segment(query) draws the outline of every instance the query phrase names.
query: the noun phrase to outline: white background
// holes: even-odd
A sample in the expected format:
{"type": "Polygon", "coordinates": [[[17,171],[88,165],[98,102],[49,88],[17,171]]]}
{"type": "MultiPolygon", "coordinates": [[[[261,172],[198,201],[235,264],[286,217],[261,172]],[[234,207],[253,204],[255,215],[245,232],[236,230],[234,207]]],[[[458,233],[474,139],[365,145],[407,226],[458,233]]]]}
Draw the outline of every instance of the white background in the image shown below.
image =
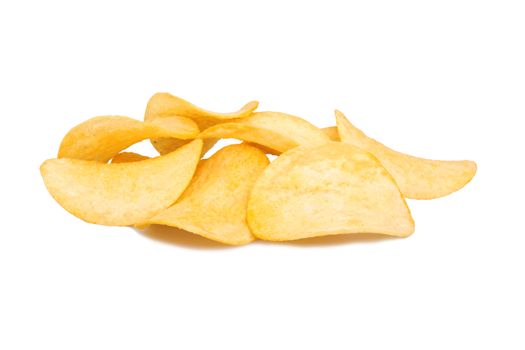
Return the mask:
{"type": "MultiPolygon", "coordinates": [[[[0,248],[0,349],[7,349],[371,349],[525,349],[525,241],[524,218],[525,14],[523,1],[324,1],[313,2],[151,1],[140,3],[129,1],[4,1],[0,2],[1,213],[0,248]],[[284,244],[258,242],[240,248],[228,248],[189,234],[162,232],[153,237],[130,229],[89,225],[65,212],[48,194],[39,175],[40,163],[55,156],[61,138],[72,126],[95,115],[119,114],[141,119],[149,96],[158,91],[169,91],[210,110],[233,111],[251,99],[260,100],[260,110],[277,110],[301,116],[319,126],[334,125],[333,110],[337,107],[369,135],[398,150],[436,159],[472,159],[478,162],[478,175],[462,191],[435,201],[408,201],[417,227],[414,235],[406,239],[371,240],[364,237],[339,237],[284,244]]],[[[137,147],[152,153],[146,142],[137,147]]]]}

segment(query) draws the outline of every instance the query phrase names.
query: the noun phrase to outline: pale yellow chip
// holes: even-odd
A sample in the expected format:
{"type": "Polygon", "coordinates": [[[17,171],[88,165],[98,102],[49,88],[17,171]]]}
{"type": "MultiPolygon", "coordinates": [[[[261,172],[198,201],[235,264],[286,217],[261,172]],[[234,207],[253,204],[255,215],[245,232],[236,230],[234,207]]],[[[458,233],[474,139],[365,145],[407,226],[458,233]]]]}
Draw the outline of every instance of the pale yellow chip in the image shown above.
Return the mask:
{"type": "Polygon", "coordinates": [[[395,151],[368,137],[360,130],[351,124],[341,112],[336,111],[338,133],[342,141],[356,146],[371,153],[378,158],[385,168],[391,173],[405,197],[415,199],[433,199],[447,195],[460,189],[472,179],[476,172],[477,167],[475,162],[466,160],[460,161],[446,161],[425,159],[412,156],[395,151]]]}
{"type": "Polygon", "coordinates": [[[93,118],[76,126],[70,130],[62,140],[58,154],[58,158],[68,158],[106,162],[121,151],[136,143],[148,138],[161,137],[167,137],[186,140],[193,139],[199,134],[199,130],[195,122],[188,118],[175,116],[145,123],[127,117],[117,116],[103,116],[93,118]]]}
{"type": "Polygon", "coordinates": [[[123,163],[134,162],[149,159],[149,157],[132,152],[121,152],[113,157],[111,160],[111,163],[123,163]]]}
{"type": "Polygon", "coordinates": [[[185,190],[192,178],[201,155],[202,145],[202,140],[195,140],[171,153],[163,156],[147,160],[129,163],[111,164],[74,159],[51,159],[44,162],[40,169],[45,183],[49,192],[62,207],[74,215],[85,221],[92,223],[115,226],[132,225],[147,219],[173,204],[185,190]]]}
{"type": "Polygon", "coordinates": [[[300,145],[317,145],[325,143],[329,141],[329,137],[320,129],[301,118],[283,113],[273,112],[257,112],[248,117],[233,120],[213,126],[201,132],[199,137],[204,139],[211,138],[234,138],[253,143],[259,144],[279,153],[284,152],[300,145]]]}
{"type": "Polygon", "coordinates": [[[245,244],[255,240],[246,223],[246,213],[248,198],[253,185],[256,180],[269,163],[264,153],[258,149],[245,144],[229,145],[220,150],[208,159],[201,161],[191,183],[176,204],[144,222],[140,226],[151,224],[158,224],[176,227],[192,232],[213,240],[232,245],[245,244]]]}
{"type": "Polygon", "coordinates": [[[414,232],[414,224],[410,212],[393,178],[374,156],[351,145],[339,142],[330,142],[319,146],[312,147],[306,146],[298,147],[284,153],[270,164],[256,182],[249,200],[247,215],[248,224],[255,236],[264,240],[281,241],[347,233],[373,233],[405,237],[414,232]]]}
{"type": "MultiPolygon", "coordinates": [[[[211,126],[226,120],[237,118],[242,118],[250,115],[258,106],[258,101],[253,101],[249,102],[236,112],[226,113],[221,113],[208,111],[196,106],[185,100],[167,93],[156,93],[150,99],[147,105],[144,120],[149,121],[161,119],[172,116],[180,116],[189,118],[195,121],[200,129],[203,130],[211,126]]],[[[153,146],[162,154],[168,153],[188,142],[182,140],[166,138],[156,138],[152,140],[153,146]]],[[[209,139],[204,142],[203,153],[211,149],[219,139],[209,139]]]]}

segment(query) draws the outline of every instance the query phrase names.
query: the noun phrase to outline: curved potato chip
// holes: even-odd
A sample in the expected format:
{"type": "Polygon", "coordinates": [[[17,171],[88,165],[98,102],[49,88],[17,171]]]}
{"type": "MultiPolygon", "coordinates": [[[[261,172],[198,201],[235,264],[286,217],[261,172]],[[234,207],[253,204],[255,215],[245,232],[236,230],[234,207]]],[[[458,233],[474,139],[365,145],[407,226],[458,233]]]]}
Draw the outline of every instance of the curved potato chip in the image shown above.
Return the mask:
{"type": "Polygon", "coordinates": [[[113,157],[111,160],[111,163],[125,163],[139,161],[149,159],[149,157],[141,155],[136,153],[130,152],[121,152],[113,157]]]}
{"type": "Polygon", "coordinates": [[[300,145],[317,145],[325,143],[329,141],[329,137],[320,129],[301,118],[283,113],[273,112],[257,112],[248,117],[233,120],[228,122],[215,125],[201,132],[199,138],[236,138],[241,140],[259,144],[278,152],[283,152],[300,145]]]}
{"type": "Polygon", "coordinates": [[[410,212],[393,178],[374,156],[351,145],[339,142],[330,142],[320,146],[311,147],[305,146],[295,148],[283,154],[269,165],[254,185],[249,201],[247,215],[248,224],[255,236],[265,240],[280,241],[346,233],[373,233],[405,237],[413,233],[414,225],[410,212]]]}
{"type": "Polygon", "coordinates": [[[121,151],[132,145],[145,139],[156,137],[169,137],[183,139],[191,139],[196,137],[199,132],[197,125],[191,119],[176,116],[146,123],[122,116],[104,116],[92,118],[76,126],[69,131],[62,140],[58,154],[58,158],[68,158],[106,162],[121,151]]]}
{"type": "Polygon", "coordinates": [[[246,223],[246,211],[249,194],[255,181],[269,163],[264,153],[258,149],[244,144],[238,144],[225,147],[206,160],[201,160],[192,181],[177,203],[141,224],[158,224],[177,227],[226,244],[237,245],[248,243],[255,240],[246,223]]]}
{"type": "Polygon", "coordinates": [[[246,117],[250,115],[258,106],[258,101],[252,101],[243,106],[241,109],[235,112],[225,113],[221,113],[209,111],[196,106],[185,100],[167,93],[155,93],[150,99],[147,105],[144,119],[147,121],[161,117],[174,116],[172,115],[187,117],[196,121],[199,126],[208,122],[214,123],[218,120],[223,120],[246,117]]]}
{"type": "Polygon", "coordinates": [[[425,159],[412,156],[395,151],[368,137],[360,130],[351,124],[341,112],[336,111],[337,129],[342,141],[356,146],[376,156],[386,169],[392,174],[404,196],[413,199],[433,199],[447,195],[460,189],[472,179],[476,172],[477,167],[474,161],[446,161],[425,159]]]}
{"type": "Polygon", "coordinates": [[[333,127],[327,127],[320,129],[333,141],[340,141],[339,134],[336,126],[331,126],[333,127]]]}
{"type": "Polygon", "coordinates": [[[40,169],[46,186],[49,192],[62,207],[74,215],[85,221],[92,223],[115,226],[131,225],[143,221],[159,212],[174,203],[183,192],[191,180],[201,155],[202,140],[195,140],[190,143],[171,153],[164,156],[138,162],[117,164],[107,164],[98,162],[73,159],[51,159],[44,162],[40,169]]]}
{"type": "MultiPolygon", "coordinates": [[[[236,112],[226,113],[220,113],[208,111],[198,107],[183,99],[172,95],[168,93],[156,93],[149,99],[146,109],[144,119],[146,121],[150,121],[172,116],[180,116],[189,118],[195,121],[200,129],[203,130],[222,121],[235,118],[242,118],[250,115],[258,106],[258,101],[253,101],[249,102],[236,112]]],[[[155,148],[161,154],[166,154],[188,142],[175,139],[167,138],[162,139],[153,139],[152,143],[155,148]]],[[[203,153],[205,153],[214,146],[218,139],[207,139],[204,144],[203,153]]]]}

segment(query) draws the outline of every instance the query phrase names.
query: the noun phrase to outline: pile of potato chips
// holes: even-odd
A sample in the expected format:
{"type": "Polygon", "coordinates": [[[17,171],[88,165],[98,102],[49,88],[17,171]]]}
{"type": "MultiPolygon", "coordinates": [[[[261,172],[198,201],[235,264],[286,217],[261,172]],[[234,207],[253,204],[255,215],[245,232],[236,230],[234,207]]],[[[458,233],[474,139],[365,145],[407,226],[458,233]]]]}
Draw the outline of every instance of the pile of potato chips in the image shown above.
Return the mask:
{"type": "Polygon", "coordinates": [[[103,225],[146,227],[153,224],[172,226],[227,244],[236,245],[246,244],[256,239],[282,241],[346,233],[371,233],[405,237],[413,233],[414,223],[405,199],[431,199],[444,196],[460,189],[471,180],[476,172],[476,164],[471,161],[443,161],[423,159],[397,152],[370,138],[350,123],[341,112],[336,111],[336,127],[321,129],[298,117],[278,112],[254,112],[259,102],[253,101],[234,113],[215,113],[200,108],[182,99],[166,93],[157,93],[148,102],[143,122],[122,116],[105,116],[92,118],[70,130],[62,141],[57,159],[46,160],[40,168],[47,190],[62,207],[82,220],[103,225]],[[123,151],[130,146],[148,138],[161,156],[153,158],[123,151]],[[201,157],[221,138],[234,138],[245,142],[224,147],[205,160],[201,157]],[[271,163],[266,154],[278,155],[271,163]]]}

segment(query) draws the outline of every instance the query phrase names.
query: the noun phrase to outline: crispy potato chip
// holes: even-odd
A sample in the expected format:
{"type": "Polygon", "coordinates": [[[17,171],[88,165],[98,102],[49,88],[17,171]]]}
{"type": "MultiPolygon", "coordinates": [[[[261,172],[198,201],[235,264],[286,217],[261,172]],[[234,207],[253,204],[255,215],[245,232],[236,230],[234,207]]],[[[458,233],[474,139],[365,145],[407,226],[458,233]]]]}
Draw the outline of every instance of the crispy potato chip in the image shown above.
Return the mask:
{"type": "Polygon", "coordinates": [[[182,139],[186,140],[195,138],[199,132],[197,125],[190,119],[183,117],[175,116],[146,123],[126,117],[118,116],[104,116],[90,119],[76,126],[68,132],[62,141],[60,147],[58,154],[58,158],[68,158],[106,162],[121,151],[134,144],[145,139],[156,137],[168,137],[182,139]]]}
{"type": "MultiPolygon", "coordinates": [[[[229,113],[220,113],[208,111],[198,107],[183,99],[172,95],[168,93],[156,93],[150,99],[147,105],[144,120],[149,121],[161,119],[172,116],[178,116],[187,117],[195,121],[200,129],[203,130],[222,121],[249,116],[258,106],[258,101],[253,101],[249,102],[238,111],[229,113]]],[[[165,154],[170,152],[188,142],[181,140],[170,138],[154,138],[151,142],[160,154],[165,154]]],[[[205,153],[214,146],[218,139],[208,139],[204,142],[203,153],[205,153]]]]}
{"type": "Polygon", "coordinates": [[[132,225],[147,219],[174,203],[183,192],[191,180],[201,155],[202,145],[202,140],[195,140],[172,153],[156,158],[137,162],[117,164],[106,164],[98,162],[73,159],[51,159],[44,162],[40,168],[43,179],[49,192],[62,207],[74,215],[85,221],[92,223],[115,226],[132,225]]]}
{"type": "Polygon", "coordinates": [[[410,212],[393,178],[374,156],[351,145],[339,142],[329,142],[320,146],[304,146],[295,148],[283,154],[269,165],[255,183],[248,203],[247,220],[253,234],[257,237],[265,240],[280,241],[346,233],[373,233],[405,237],[414,232],[414,224],[410,212]]]}
{"type": "Polygon", "coordinates": [[[246,223],[246,211],[249,194],[255,181],[269,163],[264,153],[258,149],[245,144],[238,144],[225,147],[206,160],[201,160],[192,181],[177,203],[141,224],[158,224],[176,227],[189,231],[213,240],[232,245],[237,245],[249,243],[254,239],[246,223]]]}
{"type": "Polygon", "coordinates": [[[475,162],[469,161],[444,161],[419,158],[395,151],[368,137],[360,130],[351,124],[341,112],[336,111],[337,128],[340,137],[343,142],[349,143],[373,154],[393,176],[405,197],[415,199],[433,199],[447,195],[460,189],[472,179],[476,172],[477,167],[475,162]]]}
{"type": "Polygon", "coordinates": [[[125,163],[139,161],[149,159],[149,157],[141,155],[136,153],[130,152],[121,152],[113,157],[111,160],[111,163],[125,163]]]}
{"type": "Polygon", "coordinates": [[[144,119],[147,121],[161,117],[178,116],[188,117],[196,121],[199,126],[206,125],[209,123],[215,124],[218,120],[225,120],[249,116],[258,106],[258,101],[253,101],[249,102],[238,111],[229,113],[221,113],[208,111],[198,107],[183,99],[172,95],[168,93],[155,93],[150,99],[147,105],[144,119]]]}
{"type": "Polygon", "coordinates": [[[328,127],[320,129],[333,141],[340,141],[339,134],[336,126],[331,126],[333,127],[328,127]]]}
{"type": "Polygon", "coordinates": [[[298,117],[282,113],[274,112],[257,112],[248,117],[232,120],[228,122],[215,125],[203,131],[198,137],[205,139],[210,138],[234,138],[262,145],[272,150],[279,152],[284,152],[299,145],[317,145],[325,143],[329,141],[329,137],[320,129],[311,124],[305,120],[298,117]]]}

